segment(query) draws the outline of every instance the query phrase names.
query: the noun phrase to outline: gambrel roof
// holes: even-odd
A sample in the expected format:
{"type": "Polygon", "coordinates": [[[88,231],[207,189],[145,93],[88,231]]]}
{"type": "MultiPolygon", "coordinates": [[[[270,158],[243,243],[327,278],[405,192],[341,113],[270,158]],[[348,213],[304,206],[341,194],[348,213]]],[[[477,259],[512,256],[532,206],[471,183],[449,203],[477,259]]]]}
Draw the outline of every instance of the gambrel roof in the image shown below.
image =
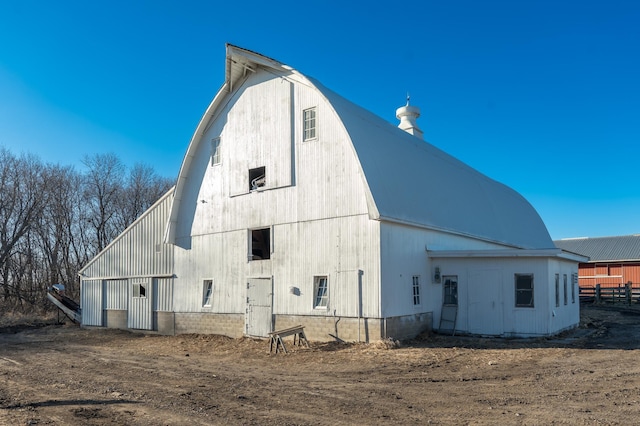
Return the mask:
{"type": "Polygon", "coordinates": [[[590,257],[590,262],[619,261],[640,261],[640,234],[635,235],[585,238],[574,238],[558,240],[554,241],[557,247],[561,249],[586,256],[590,257]]]}
{"type": "Polygon", "coordinates": [[[183,190],[188,181],[191,160],[197,151],[198,144],[203,143],[202,137],[217,110],[247,72],[253,72],[259,67],[287,75],[318,90],[330,105],[349,136],[362,171],[361,175],[366,189],[369,214],[371,219],[405,224],[452,233],[523,249],[549,249],[554,247],[545,225],[535,210],[519,193],[504,185],[491,179],[432,145],[402,130],[340,96],[312,78],[305,76],[289,67],[257,53],[227,44],[226,80],[204,115],[192,139],[180,171],[167,231],[167,242],[175,242],[175,231],[183,190]]]}

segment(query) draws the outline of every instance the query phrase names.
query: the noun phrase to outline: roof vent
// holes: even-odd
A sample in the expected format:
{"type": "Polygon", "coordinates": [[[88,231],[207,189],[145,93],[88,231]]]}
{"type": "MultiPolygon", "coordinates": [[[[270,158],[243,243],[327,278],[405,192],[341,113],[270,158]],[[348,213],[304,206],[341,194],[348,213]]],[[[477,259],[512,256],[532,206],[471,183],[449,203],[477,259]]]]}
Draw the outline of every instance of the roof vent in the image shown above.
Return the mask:
{"type": "Polygon", "coordinates": [[[417,119],[420,115],[420,110],[418,107],[409,105],[410,97],[411,96],[407,95],[407,102],[405,106],[401,107],[396,110],[396,116],[400,121],[398,127],[403,130],[411,134],[420,138],[420,139],[424,139],[422,130],[418,126],[416,122],[417,119]]]}

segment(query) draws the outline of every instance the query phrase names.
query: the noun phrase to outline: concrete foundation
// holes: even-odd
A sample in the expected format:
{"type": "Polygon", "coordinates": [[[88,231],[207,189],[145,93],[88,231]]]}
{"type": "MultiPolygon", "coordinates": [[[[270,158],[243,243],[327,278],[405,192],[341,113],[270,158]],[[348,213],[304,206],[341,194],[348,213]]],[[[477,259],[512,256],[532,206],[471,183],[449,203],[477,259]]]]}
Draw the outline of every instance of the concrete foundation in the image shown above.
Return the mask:
{"type": "MultiPolygon", "coordinates": [[[[355,318],[322,316],[274,315],[273,329],[278,330],[300,325],[305,326],[305,334],[309,340],[318,342],[331,341],[338,339],[349,342],[373,342],[388,338],[401,339],[413,338],[426,330],[432,329],[432,312],[386,318],[355,318]]],[[[189,334],[214,334],[237,338],[244,336],[245,324],[244,314],[190,313],[154,312],[154,329],[160,334],[166,335],[189,334]]],[[[127,329],[127,311],[107,310],[105,314],[106,318],[106,327],[111,328],[127,329]]]]}
{"type": "Polygon", "coordinates": [[[236,338],[244,336],[244,314],[227,314],[205,313],[175,313],[175,334],[188,334],[192,333],[203,334],[214,334],[236,338]]]}
{"type": "Polygon", "coordinates": [[[105,310],[103,312],[105,320],[105,325],[107,328],[126,329],[128,324],[127,319],[127,310],[105,310]]]}
{"type": "Polygon", "coordinates": [[[154,329],[158,331],[159,334],[166,335],[175,335],[175,314],[172,312],[154,312],[154,329]]]}

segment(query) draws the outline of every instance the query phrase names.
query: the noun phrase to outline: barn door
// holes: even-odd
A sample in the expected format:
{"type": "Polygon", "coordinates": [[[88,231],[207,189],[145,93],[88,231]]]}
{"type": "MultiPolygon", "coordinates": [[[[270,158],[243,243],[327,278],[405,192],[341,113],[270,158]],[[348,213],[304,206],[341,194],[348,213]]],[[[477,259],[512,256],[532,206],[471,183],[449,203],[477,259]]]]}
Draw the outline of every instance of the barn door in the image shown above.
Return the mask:
{"type": "Polygon", "coordinates": [[[268,333],[272,331],[272,301],[273,291],[271,278],[250,278],[247,283],[247,300],[245,320],[245,334],[249,336],[260,337],[268,337],[268,333]]]}
{"type": "Polygon", "coordinates": [[[131,291],[130,294],[131,296],[128,313],[128,328],[133,329],[141,329],[150,330],[153,328],[152,309],[153,291],[151,278],[134,278],[130,280],[131,291]]]}
{"type": "Polygon", "coordinates": [[[470,273],[469,277],[468,294],[468,312],[469,332],[474,334],[489,335],[501,335],[504,333],[503,310],[502,283],[501,274],[501,270],[478,270],[470,273]]]}

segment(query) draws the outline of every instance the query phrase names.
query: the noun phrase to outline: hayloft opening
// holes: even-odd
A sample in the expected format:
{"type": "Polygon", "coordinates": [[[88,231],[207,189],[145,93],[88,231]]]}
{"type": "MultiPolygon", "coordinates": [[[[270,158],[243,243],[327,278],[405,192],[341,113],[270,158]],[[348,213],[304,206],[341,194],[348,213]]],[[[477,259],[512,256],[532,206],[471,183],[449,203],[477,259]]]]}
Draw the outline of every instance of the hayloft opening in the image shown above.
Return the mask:
{"type": "Polygon", "coordinates": [[[271,246],[270,241],[270,228],[259,229],[251,230],[251,241],[250,254],[251,252],[250,260],[259,260],[270,259],[271,246]]]}
{"type": "Polygon", "coordinates": [[[249,170],[249,190],[252,191],[257,190],[264,187],[266,182],[266,177],[265,166],[256,168],[249,170]]]}

